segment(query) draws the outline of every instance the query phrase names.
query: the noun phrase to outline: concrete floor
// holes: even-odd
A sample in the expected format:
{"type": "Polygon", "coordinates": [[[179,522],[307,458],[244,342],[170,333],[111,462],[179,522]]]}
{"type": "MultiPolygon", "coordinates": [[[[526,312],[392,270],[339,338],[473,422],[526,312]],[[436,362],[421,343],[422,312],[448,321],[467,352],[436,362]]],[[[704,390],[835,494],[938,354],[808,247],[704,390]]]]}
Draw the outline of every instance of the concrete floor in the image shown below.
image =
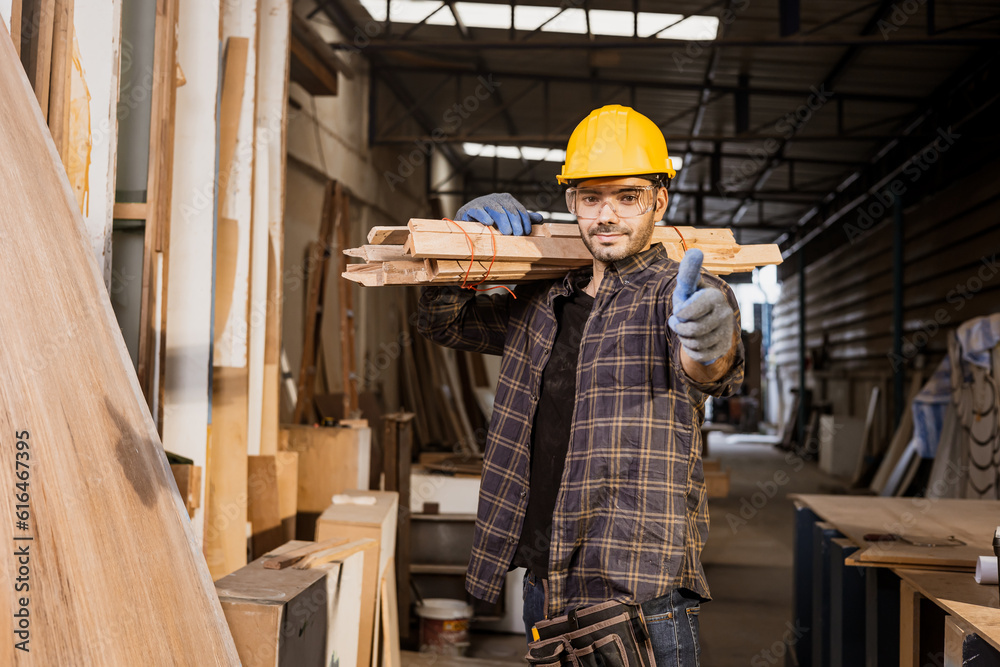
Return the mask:
{"type": "MultiPolygon", "coordinates": [[[[794,523],[793,504],[786,496],[791,493],[834,493],[843,491],[843,485],[819,470],[815,462],[805,462],[768,444],[741,442],[739,437],[713,433],[709,442],[710,456],[720,460],[723,467],[731,471],[731,489],[728,498],[710,500],[711,528],[702,559],[714,600],[703,606],[700,616],[702,657],[701,664],[707,667],[733,667],[743,665],[784,665],[784,655],[796,637],[790,621],[792,600],[793,527],[794,523]]],[[[526,649],[524,638],[518,635],[476,632],[468,655],[479,660],[521,662],[526,649]]]]}

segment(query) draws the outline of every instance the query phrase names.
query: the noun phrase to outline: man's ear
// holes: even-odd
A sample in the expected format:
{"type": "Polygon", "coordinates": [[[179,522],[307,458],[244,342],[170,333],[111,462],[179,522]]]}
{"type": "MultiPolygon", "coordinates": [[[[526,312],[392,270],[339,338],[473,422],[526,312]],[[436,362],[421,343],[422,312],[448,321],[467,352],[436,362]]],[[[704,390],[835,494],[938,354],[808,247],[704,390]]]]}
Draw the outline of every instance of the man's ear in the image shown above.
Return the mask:
{"type": "Polygon", "coordinates": [[[668,199],[668,190],[664,187],[660,187],[657,192],[656,208],[655,210],[654,219],[658,220],[662,218],[667,209],[668,199]]]}

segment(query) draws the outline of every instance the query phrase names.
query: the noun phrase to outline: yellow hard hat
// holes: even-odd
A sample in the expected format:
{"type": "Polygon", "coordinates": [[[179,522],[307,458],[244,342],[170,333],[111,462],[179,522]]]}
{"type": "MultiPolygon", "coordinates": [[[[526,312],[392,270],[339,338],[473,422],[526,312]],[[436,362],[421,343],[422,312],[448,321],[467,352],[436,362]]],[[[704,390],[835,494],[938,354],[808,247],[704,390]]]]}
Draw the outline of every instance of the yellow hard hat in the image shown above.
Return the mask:
{"type": "Polygon", "coordinates": [[[563,184],[578,180],[603,177],[657,174],[665,174],[672,179],[676,174],[668,155],[665,139],[659,128],[647,117],[628,107],[617,105],[608,105],[593,111],[577,125],[570,138],[567,147],[566,161],[556,181],[563,184]]]}

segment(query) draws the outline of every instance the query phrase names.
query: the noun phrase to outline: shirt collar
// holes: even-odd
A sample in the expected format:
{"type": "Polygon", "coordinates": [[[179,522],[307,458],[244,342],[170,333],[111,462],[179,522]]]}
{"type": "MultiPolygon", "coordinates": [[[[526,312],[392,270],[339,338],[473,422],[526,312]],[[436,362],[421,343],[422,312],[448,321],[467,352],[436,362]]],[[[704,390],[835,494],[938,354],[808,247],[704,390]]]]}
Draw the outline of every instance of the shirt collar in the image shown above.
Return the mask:
{"type": "MultiPolygon", "coordinates": [[[[668,259],[668,254],[661,243],[656,243],[646,250],[611,264],[606,271],[606,276],[615,275],[620,279],[621,283],[627,282],[629,277],[643,271],[656,262],[668,259]]],[[[592,275],[592,267],[588,266],[569,272],[561,282],[557,283],[551,297],[560,296],[567,296],[573,292],[575,282],[586,276],[592,275]]]]}
{"type": "Polygon", "coordinates": [[[666,260],[668,256],[666,251],[661,243],[656,243],[646,250],[613,263],[606,269],[606,274],[610,272],[615,273],[624,281],[629,277],[642,272],[656,262],[666,260]]]}

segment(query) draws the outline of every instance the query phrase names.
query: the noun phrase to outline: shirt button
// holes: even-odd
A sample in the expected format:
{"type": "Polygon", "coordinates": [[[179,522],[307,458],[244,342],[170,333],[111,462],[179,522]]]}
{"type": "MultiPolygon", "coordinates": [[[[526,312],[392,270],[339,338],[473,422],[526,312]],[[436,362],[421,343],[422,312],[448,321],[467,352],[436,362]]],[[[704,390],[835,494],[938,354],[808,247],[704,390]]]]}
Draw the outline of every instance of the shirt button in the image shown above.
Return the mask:
{"type": "Polygon", "coordinates": [[[508,543],[513,545],[516,544],[517,544],[517,539],[513,537],[508,537],[507,539],[508,543]]]}
{"type": "Polygon", "coordinates": [[[520,498],[524,499],[527,495],[527,492],[523,490],[519,493],[520,498]]]}
{"type": "Polygon", "coordinates": [[[530,400],[533,401],[537,401],[537,395],[533,393],[532,393],[530,397],[530,400]]]}

